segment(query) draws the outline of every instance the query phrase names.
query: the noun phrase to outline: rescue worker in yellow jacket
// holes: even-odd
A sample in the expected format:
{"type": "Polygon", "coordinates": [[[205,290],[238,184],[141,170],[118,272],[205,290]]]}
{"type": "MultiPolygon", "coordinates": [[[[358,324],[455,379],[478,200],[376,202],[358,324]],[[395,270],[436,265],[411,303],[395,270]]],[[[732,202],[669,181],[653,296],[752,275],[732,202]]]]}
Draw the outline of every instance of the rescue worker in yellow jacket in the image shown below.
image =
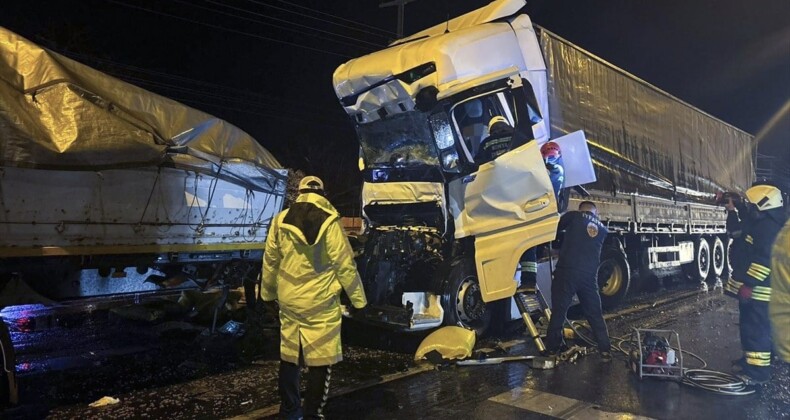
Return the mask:
{"type": "Polygon", "coordinates": [[[733,367],[742,372],[738,376],[748,385],[755,385],[769,382],[771,375],[772,339],[768,308],[772,293],[771,249],[779,231],[786,220],[781,192],[778,188],[768,185],[757,185],[748,189],[745,194],[748,201],[746,207],[749,223],[744,231],[745,257],[743,266],[739,271],[736,266],[727,288],[731,291],[736,291],[740,304],[740,334],[744,357],[742,365],[733,367]]]}
{"type": "Polygon", "coordinates": [[[288,418],[323,418],[322,412],[327,398],[332,365],[342,360],[341,337],[341,325],[342,315],[339,301],[341,290],[345,290],[354,308],[361,309],[368,305],[354,261],[352,249],[341,225],[339,213],[323,195],[324,184],[318,177],[308,176],[299,182],[299,195],[293,204],[274,218],[267,238],[263,263],[263,279],[261,295],[264,302],[278,301],[281,330],[279,389],[281,399],[280,416],[288,418]],[[299,388],[301,362],[309,368],[304,410],[302,410],[299,388]]]}
{"type": "Polygon", "coordinates": [[[790,221],[787,221],[780,232],[773,247],[771,269],[773,277],[773,289],[770,300],[769,313],[773,331],[775,347],[779,354],[780,359],[790,364],[790,221]]]}

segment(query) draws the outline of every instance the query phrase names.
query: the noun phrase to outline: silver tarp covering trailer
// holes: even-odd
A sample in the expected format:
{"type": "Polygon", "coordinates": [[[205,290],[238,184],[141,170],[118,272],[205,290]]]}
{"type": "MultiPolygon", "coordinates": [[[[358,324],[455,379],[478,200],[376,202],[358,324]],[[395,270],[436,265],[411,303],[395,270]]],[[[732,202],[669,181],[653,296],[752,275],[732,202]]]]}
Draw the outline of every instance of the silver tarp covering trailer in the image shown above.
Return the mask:
{"type": "Polygon", "coordinates": [[[602,60],[541,28],[540,39],[549,75],[548,90],[552,138],[584,129],[594,159],[598,181],[590,187],[598,190],[622,193],[635,193],[704,201],[717,191],[743,191],[751,185],[754,175],[751,152],[753,136],[719,120],[602,60]]]}
{"type": "Polygon", "coordinates": [[[174,167],[216,176],[253,190],[270,192],[284,187],[285,175],[275,169],[282,167],[273,156],[244,131],[220,119],[116,79],[37,45],[0,26],[0,167],[90,171],[114,169],[152,167],[174,167]]]}

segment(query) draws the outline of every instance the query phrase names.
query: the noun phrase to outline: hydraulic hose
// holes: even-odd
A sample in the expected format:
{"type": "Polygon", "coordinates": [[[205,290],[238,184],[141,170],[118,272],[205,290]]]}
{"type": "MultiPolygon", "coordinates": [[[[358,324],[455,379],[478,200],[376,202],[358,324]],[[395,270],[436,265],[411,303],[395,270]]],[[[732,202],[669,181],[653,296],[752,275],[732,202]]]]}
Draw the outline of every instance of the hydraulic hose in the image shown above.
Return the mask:
{"type": "Polygon", "coordinates": [[[741,396],[753,394],[755,390],[747,390],[744,382],[737,377],[728,373],[703,369],[684,369],[681,383],[690,386],[725,395],[737,396],[741,396]]]}
{"type": "MultiPolygon", "coordinates": [[[[702,363],[701,368],[689,369],[683,369],[682,374],[681,383],[691,387],[697,388],[723,395],[738,396],[743,396],[753,394],[755,389],[747,390],[746,385],[741,379],[734,375],[728,373],[706,369],[707,363],[701,356],[686,350],[680,351],[696,359],[702,363]]],[[[615,346],[620,352],[628,358],[630,357],[629,351],[634,348],[634,344],[627,335],[619,337],[610,337],[610,341],[618,343],[615,346]],[[629,350],[622,349],[624,344],[629,345],[629,350]]],[[[581,332],[578,327],[589,329],[590,328],[576,321],[571,322],[566,317],[565,322],[573,330],[577,337],[581,338],[584,342],[591,346],[596,346],[597,344],[594,340],[581,332]]],[[[550,267],[550,272],[554,272],[553,267],[550,267]]],[[[552,261],[550,257],[549,261],[551,266],[552,261]]]]}

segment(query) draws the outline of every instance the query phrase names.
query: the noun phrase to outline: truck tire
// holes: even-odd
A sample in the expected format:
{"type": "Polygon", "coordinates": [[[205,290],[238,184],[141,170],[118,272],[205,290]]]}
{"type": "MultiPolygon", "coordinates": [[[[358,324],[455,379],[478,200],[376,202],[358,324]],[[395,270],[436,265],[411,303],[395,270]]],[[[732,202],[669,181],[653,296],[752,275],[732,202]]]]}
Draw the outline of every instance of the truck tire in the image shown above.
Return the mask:
{"type": "Polygon", "coordinates": [[[599,265],[597,274],[600,294],[603,308],[608,309],[612,308],[623,302],[628,294],[629,288],[631,282],[630,267],[625,254],[622,248],[611,246],[603,249],[601,255],[601,261],[599,265]]]}
{"type": "Polygon", "coordinates": [[[486,333],[491,323],[492,311],[482,299],[480,287],[473,260],[464,259],[453,262],[442,296],[442,305],[445,311],[444,320],[444,325],[461,326],[475,331],[476,335],[480,337],[486,333]]]}
{"type": "Polygon", "coordinates": [[[711,260],[711,268],[709,274],[710,279],[714,280],[721,277],[725,269],[726,259],[726,251],[724,243],[720,237],[712,237],[711,260]]]}
{"type": "Polygon", "coordinates": [[[711,252],[709,243],[704,237],[698,237],[694,244],[694,261],[682,266],[684,272],[690,281],[699,282],[706,280],[710,272],[711,264],[711,252]]]}

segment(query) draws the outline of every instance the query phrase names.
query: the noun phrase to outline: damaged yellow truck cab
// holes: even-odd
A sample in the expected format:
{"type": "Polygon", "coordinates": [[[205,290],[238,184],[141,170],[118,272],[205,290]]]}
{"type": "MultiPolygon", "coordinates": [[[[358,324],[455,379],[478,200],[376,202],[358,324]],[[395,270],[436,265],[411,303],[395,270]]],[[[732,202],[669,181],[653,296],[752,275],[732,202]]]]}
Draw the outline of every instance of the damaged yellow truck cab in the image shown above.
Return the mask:
{"type": "Polygon", "coordinates": [[[501,1],[393,43],[389,48],[344,63],[334,73],[334,85],[338,98],[355,126],[360,144],[360,167],[363,175],[362,204],[368,239],[358,264],[369,302],[377,310],[368,312],[366,321],[407,330],[423,330],[445,325],[461,325],[482,332],[491,322],[490,302],[513,297],[518,284],[514,277],[520,257],[528,248],[554,240],[559,216],[552,185],[539,152],[540,146],[549,139],[546,67],[529,17],[519,13],[524,1],[501,1]],[[488,124],[496,117],[508,127],[507,150],[493,159],[483,159],[479,153],[490,134],[488,124]]]}
{"type": "MultiPolygon", "coordinates": [[[[755,137],[694,107],[535,24],[523,12],[524,0],[496,0],[484,7],[392,43],[389,47],[342,64],[334,74],[334,90],[357,131],[363,181],[362,206],[368,240],[358,262],[368,298],[374,308],[371,321],[410,330],[434,328],[444,323],[484,330],[500,307],[517,289],[514,273],[523,251],[554,239],[558,213],[585,200],[593,201],[610,234],[603,245],[597,276],[603,308],[613,308],[647,283],[676,275],[701,284],[728,276],[726,213],[714,198],[719,191],[746,191],[754,179],[753,163],[744,151],[752,147],[755,137]],[[538,149],[551,139],[561,150],[562,163],[552,168],[553,188],[538,149]]],[[[546,289],[551,264],[530,262],[524,265],[537,274],[537,287],[546,289]]]]}

